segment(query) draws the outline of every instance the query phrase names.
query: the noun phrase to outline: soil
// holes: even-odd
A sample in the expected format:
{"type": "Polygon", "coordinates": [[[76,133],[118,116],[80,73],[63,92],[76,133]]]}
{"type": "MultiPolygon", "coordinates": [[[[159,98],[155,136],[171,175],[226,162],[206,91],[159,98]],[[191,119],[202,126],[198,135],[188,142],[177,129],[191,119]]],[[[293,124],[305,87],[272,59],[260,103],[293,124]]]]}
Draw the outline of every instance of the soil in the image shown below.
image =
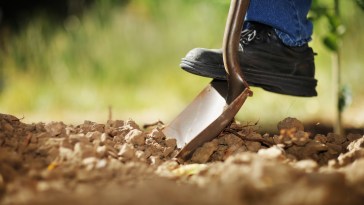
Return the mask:
{"type": "Polygon", "coordinates": [[[306,132],[302,122],[293,118],[287,118],[278,123],[278,134],[260,134],[257,125],[235,122],[215,139],[206,143],[196,151],[190,159],[186,161],[174,158],[178,151],[175,140],[166,138],[161,131],[164,125],[160,123],[144,129],[132,120],[109,120],[105,125],[87,121],[80,125],[67,125],[62,122],[24,124],[20,119],[10,115],[0,114],[0,204],[137,204],[248,204],[252,205],[269,204],[303,204],[316,205],[363,204],[364,198],[364,136],[357,134],[342,136],[331,133],[325,134],[313,134],[306,132]]]}

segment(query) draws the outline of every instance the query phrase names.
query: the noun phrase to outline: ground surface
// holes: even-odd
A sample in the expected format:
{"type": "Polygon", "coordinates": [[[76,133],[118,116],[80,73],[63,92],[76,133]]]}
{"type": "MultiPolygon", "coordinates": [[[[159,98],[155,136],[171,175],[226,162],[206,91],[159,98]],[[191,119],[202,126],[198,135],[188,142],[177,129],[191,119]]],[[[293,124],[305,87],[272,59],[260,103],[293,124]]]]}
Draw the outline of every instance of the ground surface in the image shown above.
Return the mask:
{"type": "Polygon", "coordinates": [[[111,120],[105,124],[99,124],[87,121],[77,126],[67,125],[62,122],[23,124],[19,118],[8,115],[0,115],[0,204],[184,204],[311,204],[363,204],[364,198],[364,136],[352,134],[341,136],[332,134],[312,136],[304,130],[303,125],[296,119],[288,118],[278,123],[279,135],[260,134],[255,125],[234,123],[217,138],[205,144],[195,152],[190,160],[184,162],[173,158],[178,151],[174,139],[166,139],[160,130],[162,125],[142,129],[134,121],[111,120]]]}

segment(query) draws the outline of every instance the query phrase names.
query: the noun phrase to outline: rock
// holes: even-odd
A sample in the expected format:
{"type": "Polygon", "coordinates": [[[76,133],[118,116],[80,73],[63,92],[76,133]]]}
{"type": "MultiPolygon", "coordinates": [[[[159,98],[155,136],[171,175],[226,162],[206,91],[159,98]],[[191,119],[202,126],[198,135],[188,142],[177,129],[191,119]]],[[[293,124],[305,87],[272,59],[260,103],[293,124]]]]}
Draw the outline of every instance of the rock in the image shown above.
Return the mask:
{"type": "Polygon", "coordinates": [[[171,154],[174,150],[175,149],[171,147],[167,147],[164,149],[163,156],[166,157],[171,154]]]}
{"type": "Polygon", "coordinates": [[[101,132],[101,133],[105,131],[105,125],[103,124],[94,123],[91,127],[92,132],[93,131],[96,131],[101,132]]]}
{"type": "Polygon", "coordinates": [[[165,140],[165,142],[166,146],[174,149],[175,148],[177,144],[176,139],[172,138],[169,138],[165,140]]]}
{"type": "Polygon", "coordinates": [[[70,149],[66,147],[60,147],[59,150],[59,156],[63,162],[64,160],[66,161],[71,160],[74,156],[73,150],[70,149]]]}
{"type": "Polygon", "coordinates": [[[115,128],[119,128],[123,126],[124,125],[124,121],[122,120],[115,120],[113,124],[114,129],[115,128]]]}
{"type": "Polygon", "coordinates": [[[158,143],[157,142],[153,142],[145,149],[146,153],[147,151],[151,153],[151,155],[160,156],[162,155],[164,151],[164,147],[158,143]]]}
{"type": "Polygon", "coordinates": [[[219,140],[215,139],[209,142],[205,143],[204,144],[204,145],[196,150],[193,155],[191,159],[192,162],[201,163],[206,163],[210,158],[214,151],[215,152],[217,150],[218,146],[218,141],[219,140]]]}
{"type": "Polygon", "coordinates": [[[93,145],[91,144],[84,144],[79,142],[75,144],[74,149],[75,154],[79,157],[83,159],[83,158],[94,157],[96,156],[96,150],[95,150],[93,145]]]}
{"type": "Polygon", "coordinates": [[[249,151],[253,152],[257,152],[259,151],[261,147],[261,143],[259,142],[249,141],[245,141],[245,144],[248,150],[249,151]]]}
{"type": "Polygon", "coordinates": [[[324,144],[318,142],[312,141],[305,146],[302,153],[304,157],[311,157],[315,154],[320,153],[318,152],[328,151],[328,147],[324,144]]]}
{"type": "MultiPolygon", "coordinates": [[[[67,148],[71,150],[75,149],[74,148],[74,145],[70,143],[70,142],[67,138],[63,138],[61,142],[61,147],[67,148]]],[[[47,141],[50,142],[50,140],[47,141]]]]}
{"type": "Polygon", "coordinates": [[[315,161],[311,159],[307,159],[305,160],[301,160],[293,164],[293,168],[294,166],[295,168],[303,170],[309,173],[312,172],[317,171],[319,168],[319,166],[316,161],[315,161]]]}
{"type": "Polygon", "coordinates": [[[104,145],[106,146],[106,150],[108,151],[106,151],[107,155],[111,157],[116,159],[118,156],[118,151],[113,147],[109,145],[104,145]]]}
{"type": "Polygon", "coordinates": [[[259,155],[266,158],[270,159],[279,158],[284,158],[284,155],[285,151],[279,146],[276,145],[267,149],[261,149],[258,151],[258,155],[259,155]]]}
{"type": "Polygon", "coordinates": [[[323,144],[327,143],[327,137],[323,135],[319,134],[317,134],[314,138],[315,141],[322,143],[325,143],[323,144]]]}
{"type": "Polygon", "coordinates": [[[95,132],[87,132],[87,134],[85,135],[89,140],[91,142],[97,139],[97,140],[101,140],[101,137],[102,133],[98,131],[93,131],[95,132]]]}
{"type": "Polygon", "coordinates": [[[293,144],[300,146],[303,146],[309,142],[309,134],[303,131],[297,131],[294,135],[293,139],[292,140],[293,144]]]}
{"type": "Polygon", "coordinates": [[[154,128],[148,136],[149,136],[158,142],[161,142],[164,138],[165,140],[165,136],[161,130],[157,128],[154,128]]]}
{"type": "Polygon", "coordinates": [[[124,126],[130,126],[131,128],[140,130],[140,128],[138,124],[134,121],[129,119],[130,120],[127,120],[124,124],[124,126]]]}
{"type": "Polygon", "coordinates": [[[342,154],[342,147],[339,145],[331,143],[326,143],[326,145],[328,148],[328,152],[332,155],[336,155],[338,156],[341,152],[342,154]]]}
{"type": "Polygon", "coordinates": [[[241,145],[243,142],[243,140],[239,137],[233,134],[228,134],[220,138],[220,144],[224,144],[229,146],[234,145],[241,145]]]}
{"type": "Polygon", "coordinates": [[[14,129],[12,125],[8,123],[5,123],[2,125],[2,129],[6,132],[13,132],[14,129]]]}
{"type": "Polygon", "coordinates": [[[98,157],[101,158],[105,157],[107,152],[107,149],[105,145],[101,146],[99,146],[96,148],[96,152],[98,157]]]}
{"type": "MultiPolygon", "coordinates": [[[[222,159],[219,160],[225,160],[229,157],[235,154],[247,151],[247,148],[244,146],[237,144],[229,146],[226,150],[226,147],[224,150],[220,150],[222,151],[221,156],[222,154],[222,159]]],[[[218,149],[218,151],[214,153],[214,155],[220,151],[218,149]]],[[[217,160],[216,158],[215,160],[217,160]]]]}
{"type": "Polygon", "coordinates": [[[67,133],[66,132],[65,127],[66,127],[64,123],[62,122],[50,122],[45,125],[45,130],[52,136],[50,137],[55,137],[59,135],[67,133]]]}
{"type": "Polygon", "coordinates": [[[92,127],[94,123],[91,121],[85,120],[84,123],[79,126],[81,130],[82,133],[85,133],[93,131],[92,128],[92,127]]]}
{"type": "Polygon", "coordinates": [[[126,142],[130,143],[134,145],[144,145],[145,143],[146,134],[141,131],[136,129],[134,129],[130,131],[125,137],[126,142]]]}
{"type": "MultiPolygon", "coordinates": [[[[231,155],[233,154],[229,152],[228,153],[228,148],[231,148],[232,153],[233,152],[235,147],[231,146],[233,147],[228,147],[227,145],[221,144],[219,144],[217,150],[211,155],[210,160],[211,161],[220,161],[225,159],[223,158],[226,158],[231,155]]],[[[220,139],[219,142],[220,143],[220,139]]]]}
{"type": "Polygon", "coordinates": [[[120,152],[119,150],[118,156],[120,156],[126,159],[130,159],[134,158],[135,154],[135,150],[136,151],[132,145],[128,144],[123,144],[121,147],[120,152]]]}
{"type": "Polygon", "coordinates": [[[345,166],[352,163],[357,160],[364,158],[364,137],[361,138],[350,143],[347,148],[348,150],[348,152],[344,154],[341,154],[338,158],[338,164],[341,166],[345,166]]]}
{"type": "Polygon", "coordinates": [[[124,126],[124,121],[122,120],[108,120],[106,124],[106,128],[119,128],[123,126],[124,126]]]}
{"type": "Polygon", "coordinates": [[[348,134],[347,136],[347,140],[351,142],[361,138],[364,137],[360,134],[348,134]]]}
{"type": "Polygon", "coordinates": [[[93,166],[97,163],[98,159],[94,157],[89,157],[85,158],[82,160],[82,164],[88,166],[92,165],[93,166]]]}
{"type": "Polygon", "coordinates": [[[304,131],[304,127],[302,123],[298,119],[289,117],[287,118],[283,119],[285,120],[279,122],[277,126],[279,131],[280,130],[287,129],[285,130],[295,129],[297,131],[304,131]]]}
{"type": "Polygon", "coordinates": [[[329,133],[327,136],[328,142],[338,144],[338,145],[343,144],[346,140],[347,139],[343,136],[333,133],[329,133]]]}
{"type": "Polygon", "coordinates": [[[347,149],[350,151],[356,151],[364,148],[364,136],[362,137],[361,138],[354,141],[348,145],[347,149]]]}
{"type": "Polygon", "coordinates": [[[147,158],[146,154],[144,154],[146,153],[140,150],[138,150],[135,152],[135,156],[142,161],[145,161],[147,158]]]}
{"type": "Polygon", "coordinates": [[[89,141],[89,139],[82,133],[78,134],[73,134],[69,135],[69,140],[71,144],[74,144],[78,142],[84,143],[88,143],[89,141]]]}
{"type": "Polygon", "coordinates": [[[98,160],[95,167],[97,169],[102,169],[106,167],[108,163],[106,159],[100,159],[102,160],[98,160]]]}
{"type": "Polygon", "coordinates": [[[159,156],[150,156],[149,158],[151,165],[153,165],[157,166],[161,164],[162,162],[159,156]]]}

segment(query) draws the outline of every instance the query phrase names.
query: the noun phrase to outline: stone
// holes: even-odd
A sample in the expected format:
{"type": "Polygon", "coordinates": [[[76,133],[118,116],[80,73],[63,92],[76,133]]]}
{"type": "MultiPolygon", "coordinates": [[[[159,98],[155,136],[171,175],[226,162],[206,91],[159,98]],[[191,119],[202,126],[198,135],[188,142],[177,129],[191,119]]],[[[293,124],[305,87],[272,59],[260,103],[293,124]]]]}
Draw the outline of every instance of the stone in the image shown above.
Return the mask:
{"type": "Polygon", "coordinates": [[[291,129],[295,129],[297,131],[304,131],[304,127],[302,122],[295,118],[288,117],[278,123],[277,128],[278,126],[278,130],[280,130],[287,129],[287,130],[291,129]]]}
{"type": "Polygon", "coordinates": [[[218,141],[219,140],[215,139],[209,142],[205,143],[204,144],[204,145],[196,150],[193,155],[191,159],[192,162],[201,163],[206,163],[210,158],[213,153],[217,150],[218,146],[218,141]]]}
{"type": "Polygon", "coordinates": [[[174,150],[175,149],[171,147],[167,147],[164,149],[163,156],[166,157],[171,154],[174,150]]]}
{"type": "Polygon", "coordinates": [[[294,166],[295,168],[303,170],[309,173],[312,172],[317,171],[319,168],[319,166],[317,162],[311,159],[304,159],[306,160],[301,160],[295,163],[294,166]]]}
{"type": "Polygon", "coordinates": [[[161,130],[157,128],[155,128],[149,133],[148,137],[149,136],[158,142],[161,142],[164,138],[165,140],[165,136],[161,130]]]}
{"type": "Polygon", "coordinates": [[[130,119],[126,121],[125,120],[124,126],[130,126],[131,128],[140,130],[140,128],[138,124],[134,121],[130,119]]]}
{"type": "Polygon", "coordinates": [[[333,155],[340,155],[338,154],[342,153],[342,147],[339,145],[331,143],[326,143],[326,145],[328,148],[328,152],[333,155]]]}
{"type": "Polygon", "coordinates": [[[292,140],[293,144],[300,146],[303,146],[309,142],[309,134],[303,131],[297,131],[294,135],[293,139],[292,140]]]}
{"type": "Polygon", "coordinates": [[[88,138],[90,142],[91,142],[97,139],[100,140],[101,140],[101,137],[102,133],[98,131],[93,131],[95,132],[86,132],[88,133],[84,136],[87,138],[88,138]]]}
{"type": "Polygon", "coordinates": [[[121,147],[120,152],[119,150],[118,156],[120,156],[126,159],[130,159],[134,158],[135,154],[135,150],[136,151],[132,145],[128,144],[123,144],[121,147]]]}
{"type": "Polygon", "coordinates": [[[145,143],[146,134],[141,131],[136,129],[134,129],[130,131],[125,137],[126,142],[129,143],[133,144],[134,145],[144,145],[145,143]]]}
{"type": "Polygon", "coordinates": [[[64,123],[62,122],[50,122],[45,125],[45,130],[52,136],[50,137],[55,137],[64,133],[66,133],[65,127],[66,127],[64,123]]]}
{"type": "Polygon", "coordinates": [[[162,162],[159,156],[151,156],[150,155],[149,160],[151,164],[152,165],[153,165],[157,166],[161,164],[162,162]]]}
{"type": "Polygon", "coordinates": [[[165,142],[166,146],[174,149],[176,147],[177,143],[176,139],[174,138],[169,138],[165,140],[165,142]]]}
{"type": "Polygon", "coordinates": [[[343,136],[333,133],[329,133],[327,136],[328,142],[338,144],[343,144],[346,140],[347,139],[343,136]]]}
{"type": "Polygon", "coordinates": [[[284,156],[285,151],[279,146],[275,145],[276,146],[273,146],[267,149],[261,149],[258,151],[258,155],[259,155],[265,158],[272,159],[285,157],[284,156]]]}
{"type": "Polygon", "coordinates": [[[361,138],[364,136],[360,134],[348,134],[347,136],[347,140],[351,142],[361,138]]]}
{"type": "Polygon", "coordinates": [[[316,136],[315,134],[314,140],[321,143],[326,143],[327,141],[327,137],[321,134],[317,134],[316,136]]]}
{"type": "Polygon", "coordinates": [[[253,152],[257,152],[259,151],[261,147],[261,143],[259,142],[249,141],[245,141],[245,144],[248,150],[249,151],[253,152]]]}
{"type": "Polygon", "coordinates": [[[107,148],[104,144],[103,146],[99,146],[96,148],[96,152],[98,157],[101,158],[105,157],[107,152],[107,148]]]}
{"type": "Polygon", "coordinates": [[[241,145],[243,142],[243,140],[239,137],[233,134],[229,134],[222,137],[222,143],[227,145],[230,146],[236,144],[241,145]]]}

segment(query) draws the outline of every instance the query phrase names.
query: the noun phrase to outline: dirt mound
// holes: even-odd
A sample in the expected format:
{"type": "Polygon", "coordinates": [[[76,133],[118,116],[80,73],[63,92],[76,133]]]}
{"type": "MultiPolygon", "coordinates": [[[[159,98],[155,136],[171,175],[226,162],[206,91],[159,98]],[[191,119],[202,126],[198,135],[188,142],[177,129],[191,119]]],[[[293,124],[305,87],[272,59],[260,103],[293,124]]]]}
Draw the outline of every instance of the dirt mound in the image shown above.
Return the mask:
{"type": "Polygon", "coordinates": [[[79,126],[67,125],[62,122],[24,124],[16,117],[8,115],[0,115],[0,203],[5,204],[178,204],[329,204],[362,204],[364,197],[364,136],[351,134],[343,136],[332,134],[311,136],[304,128],[301,122],[293,118],[287,118],[278,123],[279,135],[259,134],[255,124],[246,124],[234,123],[215,139],[206,143],[195,152],[190,160],[184,162],[174,158],[178,151],[175,139],[167,139],[161,131],[162,124],[142,130],[133,120],[115,120],[102,124],[86,121],[79,126]]]}

